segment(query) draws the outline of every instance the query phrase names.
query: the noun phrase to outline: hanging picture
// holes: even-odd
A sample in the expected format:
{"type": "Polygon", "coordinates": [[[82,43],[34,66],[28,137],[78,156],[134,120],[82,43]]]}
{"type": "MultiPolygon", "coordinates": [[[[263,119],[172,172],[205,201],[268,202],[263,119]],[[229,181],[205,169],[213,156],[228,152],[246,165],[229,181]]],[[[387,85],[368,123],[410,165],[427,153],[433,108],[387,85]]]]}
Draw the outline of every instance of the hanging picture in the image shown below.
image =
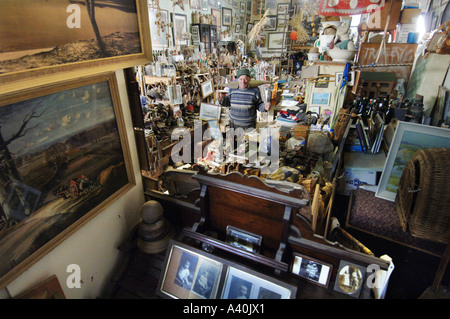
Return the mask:
{"type": "Polygon", "coordinates": [[[202,10],[202,0],[190,0],[190,6],[191,10],[202,10]]]}
{"type": "Polygon", "coordinates": [[[149,8],[149,17],[150,25],[155,27],[150,28],[151,34],[152,49],[159,49],[166,48],[168,45],[167,34],[169,22],[168,17],[168,11],[159,9],[159,10],[149,8]]]}
{"type": "Polygon", "coordinates": [[[287,36],[284,32],[274,32],[268,34],[268,49],[282,49],[283,47],[283,41],[285,40],[284,37],[287,36]]]}
{"type": "Polygon", "coordinates": [[[135,183],[132,173],[129,149],[125,137],[123,119],[115,74],[111,74],[64,81],[40,88],[21,90],[16,93],[0,99],[1,124],[0,129],[1,142],[0,147],[0,190],[1,201],[0,264],[0,288],[10,282],[115,200],[135,183]]]}
{"type": "Polygon", "coordinates": [[[240,13],[243,14],[246,12],[246,3],[245,1],[241,1],[240,4],[240,13]]]}
{"type": "Polygon", "coordinates": [[[232,16],[232,9],[227,8],[223,7],[222,10],[222,25],[225,26],[231,26],[232,16]]]}
{"type": "Polygon", "coordinates": [[[267,16],[267,21],[263,28],[264,28],[265,31],[275,31],[277,27],[277,16],[275,15],[269,15],[271,16],[267,16]]]}
{"type": "Polygon", "coordinates": [[[211,14],[213,18],[213,24],[216,25],[219,30],[221,30],[222,18],[222,14],[221,10],[213,9],[211,9],[211,14]]]}
{"type": "Polygon", "coordinates": [[[134,66],[147,58],[150,63],[152,58],[147,1],[143,0],[124,0],[117,3],[110,1],[103,1],[101,5],[86,5],[94,1],[80,1],[76,2],[62,1],[28,1],[25,5],[24,1],[2,1],[1,8],[2,13],[0,22],[0,84],[58,72],[67,72],[75,69],[90,68],[100,66],[104,69],[116,70],[119,62],[121,68],[134,66]]]}

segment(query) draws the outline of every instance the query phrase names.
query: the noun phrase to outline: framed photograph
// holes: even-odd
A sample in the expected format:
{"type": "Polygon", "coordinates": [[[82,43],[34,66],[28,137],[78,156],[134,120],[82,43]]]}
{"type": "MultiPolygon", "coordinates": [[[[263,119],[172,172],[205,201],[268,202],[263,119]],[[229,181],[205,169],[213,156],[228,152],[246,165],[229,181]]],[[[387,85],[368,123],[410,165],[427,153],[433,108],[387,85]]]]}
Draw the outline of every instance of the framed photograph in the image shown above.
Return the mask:
{"type": "Polygon", "coordinates": [[[167,88],[168,95],[169,97],[170,105],[173,105],[182,104],[182,96],[181,85],[168,85],[167,88]]]}
{"type": "Polygon", "coordinates": [[[222,25],[225,26],[231,26],[232,18],[232,9],[224,7],[222,7],[222,25]]]}
{"type": "Polygon", "coordinates": [[[240,33],[241,29],[241,25],[240,24],[236,24],[235,27],[235,33],[240,33]]]}
{"type": "Polygon", "coordinates": [[[262,236],[236,228],[232,226],[227,226],[226,231],[226,242],[236,247],[249,251],[256,253],[259,253],[261,247],[262,241],[262,236]]]}
{"type": "Polygon", "coordinates": [[[219,140],[223,138],[219,123],[219,121],[217,120],[208,120],[208,124],[209,132],[211,136],[214,140],[219,140]]]}
{"type": "Polygon", "coordinates": [[[200,108],[199,118],[203,120],[214,120],[212,119],[218,120],[220,119],[221,111],[221,107],[217,105],[205,103],[201,103],[200,108]]]}
{"type": "Polygon", "coordinates": [[[164,296],[179,299],[216,299],[218,296],[218,292],[221,275],[223,268],[222,262],[212,259],[209,254],[177,242],[170,242],[168,248],[165,262],[165,266],[162,271],[161,279],[158,285],[158,293],[164,296]]]}
{"type": "Polygon", "coordinates": [[[2,217],[0,244],[0,287],[3,287],[66,239],[71,234],[81,227],[135,185],[129,147],[126,137],[125,126],[120,104],[119,90],[114,72],[86,77],[80,77],[2,95],[0,102],[1,121],[0,136],[8,144],[3,144],[2,155],[9,155],[0,157],[0,181],[2,217]]]}
{"type": "Polygon", "coordinates": [[[242,267],[237,267],[233,266],[228,267],[226,274],[225,281],[222,291],[221,298],[224,299],[295,299],[297,289],[296,287],[275,279],[242,267]]]}
{"type": "MultiPolygon", "coordinates": [[[[355,71],[350,71],[348,74],[347,80],[347,84],[348,86],[352,86],[354,85],[355,77],[355,71]]],[[[336,72],[335,75],[335,85],[338,86],[343,76],[343,72],[336,72]]]]}
{"type": "Polygon", "coordinates": [[[312,93],[311,104],[313,106],[327,106],[330,104],[331,96],[331,92],[324,93],[322,92],[314,92],[312,93]]]}
{"type": "Polygon", "coordinates": [[[263,29],[266,31],[276,31],[277,25],[277,16],[275,15],[268,15],[266,24],[265,24],[263,29]]]}
{"type": "Polygon", "coordinates": [[[208,6],[212,8],[217,9],[218,5],[218,1],[216,0],[208,0],[208,6]]]}
{"type": "Polygon", "coordinates": [[[80,69],[91,69],[95,67],[102,67],[103,72],[153,62],[147,0],[125,0],[117,4],[109,2],[105,4],[86,7],[85,0],[76,5],[65,2],[57,2],[48,8],[45,3],[38,1],[27,4],[27,11],[23,7],[23,3],[19,1],[2,2],[2,12],[9,12],[0,19],[0,28],[3,32],[0,36],[0,52],[9,58],[0,59],[0,84],[26,79],[33,77],[50,75],[61,72],[67,72],[80,69]],[[89,20],[89,16],[95,17],[89,20]]]}
{"type": "Polygon", "coordinates": [[[192,44],[195,45],[199,45],[200,43],[200,39],[199,26],[197,25],[191,25],[191,34],[192,44]]]}
{"type": "Polygon", "coordinates": [[[240,13],[242,13],[242,14],[246,12],[246,3],[245,1],[241,1],[240,4],[240,13]]]}
{"type": "Polygon", "coordinates": [[[190,0],[190,6],[191,10],[202,10],[202,0],[190,0]]]}
{"type": "Polygon", "coordinates": [[[287,16],[289,13],[290,4],[288,3],[279,3],[277,6],[277,14],[278,16],[282,15],[283,16],[287,16]]]}
{"type": "Polygon", "coordinates": [[[155,9],[149,8],[149,18],[150,24],[153,28],[150,28],[151,34],[151,38],[152,48],[157,49],[167,48],[169,44],[167,38],[167,34],[169,22],[168,15],[168,11],[160,9],[159,10],[155,9]]]}
{"type": "Polygon", "coordinates": [[[205,98],[209,96],[214,93],[213,84],[212,80],[208,80],[201,83],[202,98],[205,98]]]}
{"type": "Polygon", "coordinates": [[[284,37],[285,36],[287,35],[283,32],[271,32],[273,33],[268,33],[268,49],[271,50],[279,50],[283,48],[284,40],[285,40],[284,37]]]}
{"type": "Polygon", "coordinates": [[[406,164],[411,160],[415,152],[421,149],[425,149],[437,147],[444,147],[448,148],[450,144],[450,129],[400,121],[399,121],[389,150],[377,190],[376,197],[382,198],[391,201],[395,201],[396,196],[400,179],[406,164]]]}
{"type": "Polygon", "coordinates": [[[291,273],[317,285],[327,288],[328,287],[333,267],[332,265],[298,253],[294,253],[294,257],[291,268],[291,273]]]}
{"type": "Polygon", "coordinates": [[[239,1],[237,0],[233,0],[233,4],[232,2],[234,8],[238,8],[239,6],[239,1]]]}
{"type": "Polygon", "coordinates": [[[334,290],[347,295],[351,296],[358,299],[360,294],[363,289],[365,280],[365,267],[351,263],[350,263],[341,259],[335,281],[334,290]]]}
{"type": "Polygon", "coordinates": [[[173,19],[173,30],[174,40],[173,42],[174,46],[179,45],[188,45],[188,39],[184,37],[187,32],[187,16],[184,14],[175,13],[172,15],[173,19]]]}

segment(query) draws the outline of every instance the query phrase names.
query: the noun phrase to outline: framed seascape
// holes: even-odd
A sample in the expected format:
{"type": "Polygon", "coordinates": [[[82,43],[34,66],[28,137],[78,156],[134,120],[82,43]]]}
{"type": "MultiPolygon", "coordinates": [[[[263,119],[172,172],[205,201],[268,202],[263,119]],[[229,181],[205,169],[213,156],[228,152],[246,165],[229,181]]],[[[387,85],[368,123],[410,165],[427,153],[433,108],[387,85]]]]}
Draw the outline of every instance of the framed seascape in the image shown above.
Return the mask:
{"type": "Polygon", "coordinates": [[[22,0],[4,0],[0,13],[0,79],[0,84],[28,79],[31,77],[51,75],[57,73],[96,67],[101,67],[103,72],[149,63],[152,59],[152,54],[148,8],[146,0],[112,0],[108,1],[86,0],[82,1],[64,0],[48,0],[44,1],[22,0]]]}
{"type": "Polygon", "coordinates": [[[0,288],[9,283],[120,196],[132,188],[135,183],[128,146],[115,73],[110,72],[97,75],[64,81],[1,96],[0,101],[0,256],[0,288]]]}

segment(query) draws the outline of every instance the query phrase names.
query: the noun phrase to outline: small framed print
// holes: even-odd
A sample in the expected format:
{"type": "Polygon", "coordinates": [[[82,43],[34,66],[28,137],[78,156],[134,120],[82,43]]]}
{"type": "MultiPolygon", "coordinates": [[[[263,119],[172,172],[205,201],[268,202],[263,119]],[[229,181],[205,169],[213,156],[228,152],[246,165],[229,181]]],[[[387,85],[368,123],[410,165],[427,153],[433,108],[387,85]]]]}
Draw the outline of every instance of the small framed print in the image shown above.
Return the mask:
{"type": "Polygon", "coordinates": [[[212,80],[208,80],[202,83],[201,84],[202,97],[205,98],[211,95],[214,91],[213,92],[213,87],[212,80]]]}
{"type": "Polygon", "coordinates": [[[182,104],[182,98],[181,85],[169,85],[167,88],[170,104],[173,105],[182,104]]]}
{"type": "Polygon", "coordinates": [[[331,97],[331,93],[314,92],[312,95],[311,104],[311,105],[316,106],[328,106],[330,103],[331,97]]]}
{"type": "Polygon", "coordinates": [[[241,229],[236,228],[232,226],[227,226],[226,233],[226,241],[231,245],[255,253],[259,253],[261,247],[262,241],[262,236],[245,231],[241,229]]]}
{"type": "Polygon", "coordinates": [[[294,252],[294,257],[293,262],[291,268],[291,273],[317,285],[327,288],[329,284],[330,279],[333,267],[329,264],[323,262],[294,252]]]}
{"type": "Polygon", "coordinates": [[[344,294],[358,299],[363,288],[365,279],[365,268],[359,265],[354,264],[343,260],[341,260],[335,282],[334,290],[344,294]]]}
{"type": "Polygon", "coordinates": [[[275,15],[268,15],[267,17],[267,21],[263,28],[264,31],[275,31],[277,28],[277,16],[275,15]]]}
{"type": "Polygon", "coordinates": [[[247,35],[249,32],[250,32],[254,25],[253,23],[247,23],[246,30],[247,35]]]}
{"type": "Polygon", "coordinates": [[[279,3],[277,6],[277,15],[287,15],[289,14],[289,10],[290,4],[288,3],[279,3]]]}
{"type": "Polygon", "coordinates": [[[225,26],[231,26],[232,20],[232,9],[224,7],[222,7],[222,25],[225,26]]]}
{"type": "Polygon", "coordinates": [[[236,24],[235,27],[235,33],[240,33],[241,25],[240,24],[236,24]]]}
{"type": "MultiPolygon", "coordinates": [[[[348,86],[352,86],[354,85],[355,75],[355,71],[350,71],[348,74],[347,80],[347,84],[348,86]]],[[[335,85],[338,86],[340,82],[343,77],[343,72],[336,72],[335,75],[335,85]]]]}

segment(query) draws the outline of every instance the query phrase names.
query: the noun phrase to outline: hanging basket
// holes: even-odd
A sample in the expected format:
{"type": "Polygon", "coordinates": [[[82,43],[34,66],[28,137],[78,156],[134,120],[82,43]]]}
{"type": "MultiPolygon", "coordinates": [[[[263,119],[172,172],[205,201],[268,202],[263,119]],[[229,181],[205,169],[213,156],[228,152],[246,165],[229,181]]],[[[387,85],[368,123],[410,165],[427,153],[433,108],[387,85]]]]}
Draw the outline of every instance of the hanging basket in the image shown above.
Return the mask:
{"type": "Polygon", "coordinates": [[[412,235],[416,237],[446,244],[450,243],[450,198],[449,193],[450,185],[450,181],[447,170],[450,165],[450,148],[431,148],[424,150],[420,150],[415,153],[413,157],[406,165],[400,180],[395,201],[398,214],[401,220],[402,226],[405,231],[409,228],[412,235]]]}

